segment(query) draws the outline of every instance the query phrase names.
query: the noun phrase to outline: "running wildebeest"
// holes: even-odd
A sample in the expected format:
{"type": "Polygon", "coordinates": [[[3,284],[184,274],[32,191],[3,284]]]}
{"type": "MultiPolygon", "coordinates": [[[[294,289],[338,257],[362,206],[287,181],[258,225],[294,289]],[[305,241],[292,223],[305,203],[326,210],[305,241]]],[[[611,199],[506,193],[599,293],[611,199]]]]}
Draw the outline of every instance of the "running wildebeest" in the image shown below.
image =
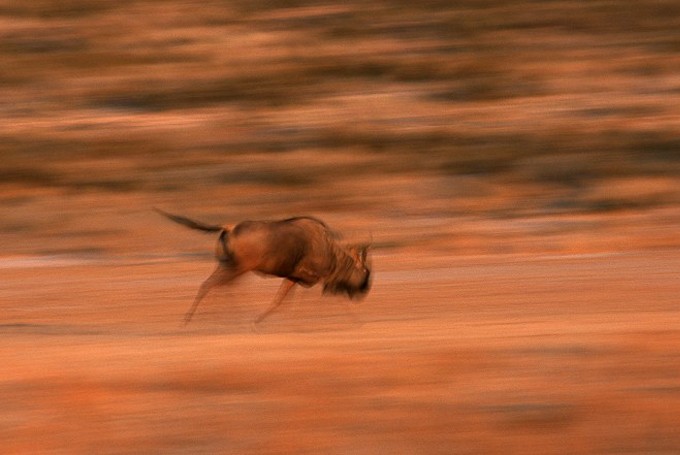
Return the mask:
{"type": "Polygon", "coordinates": [[[170,214],[156,208],[155,210],[173,221],[193,229],[219,233],[215,253],[218,264],[217,268],[201,285],[193,303],[185,316],[185,324],[190,321],[199,303],[212,288],[226,284],[248,271],[285,278],[271,306],[254,320],[259,323],[280,305],[295,283],[308,288],[323,281],[323,293],[339,294],[343,293],[352,298],[365,296],[369,290],[371,272],[368,257],[369,244],[353,245],[343,245],[338,234],[332,231],[324,222],[312,217],[297,217],[274,221],[244,221],[232,227],[206,224],[181,216],[170,214]]]}

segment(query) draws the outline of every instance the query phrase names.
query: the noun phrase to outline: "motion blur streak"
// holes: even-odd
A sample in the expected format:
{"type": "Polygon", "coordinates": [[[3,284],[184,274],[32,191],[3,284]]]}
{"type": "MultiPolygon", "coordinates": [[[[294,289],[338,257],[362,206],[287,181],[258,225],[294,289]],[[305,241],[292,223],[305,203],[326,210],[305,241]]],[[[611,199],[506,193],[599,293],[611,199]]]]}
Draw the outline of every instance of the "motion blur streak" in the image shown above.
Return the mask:
{"type": "Polygon", "coordinates": [[[330,454],[427,453],[680,453],[680,315],[678,308],[680,257],[680,3],[674,0],[420,1],[192,0],[0,0],[0,419],[2,453],[326,453],[330,454]],[[311,215],[360,240],[373,237],[373,289],[361,306],[348,307],[341,297],[320,298],[320,290],[299,290],[284,311],[274,313],[253,333],[249,324],[275,292],[278,282],[251,277],[208,295],[188,329],[177,324],[198,283],[212,267],[211,239],[171,230],[150,208],[167,206],[211,223],[311,215]]]}

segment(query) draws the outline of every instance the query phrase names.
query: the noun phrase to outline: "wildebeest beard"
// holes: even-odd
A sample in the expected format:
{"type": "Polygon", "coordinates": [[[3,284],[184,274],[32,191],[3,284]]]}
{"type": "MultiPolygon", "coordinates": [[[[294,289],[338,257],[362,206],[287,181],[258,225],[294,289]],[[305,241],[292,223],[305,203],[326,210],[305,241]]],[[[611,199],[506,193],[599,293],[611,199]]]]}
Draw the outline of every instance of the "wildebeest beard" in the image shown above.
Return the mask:
{"type": "Polygon", "coordinates": [[[336,263],[335,269],[326,280],[323,287],[323,294],[345,294],[351,299],[364,297],[370,288],[370,270],[366,267],[357,268],[353,258],[345,254],[340,254],[336,263]]]}

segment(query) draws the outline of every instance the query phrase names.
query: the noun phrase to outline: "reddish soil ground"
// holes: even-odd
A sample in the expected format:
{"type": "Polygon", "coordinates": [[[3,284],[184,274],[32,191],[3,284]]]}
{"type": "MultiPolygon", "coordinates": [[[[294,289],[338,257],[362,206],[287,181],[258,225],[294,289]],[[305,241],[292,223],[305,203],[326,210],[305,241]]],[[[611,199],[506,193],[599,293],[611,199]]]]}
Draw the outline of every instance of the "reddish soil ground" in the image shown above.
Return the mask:
{"type": "Polygon", "coordinates": [[[350,306],[341,298],[322,298],[318,289],[302,290],[253,332],[251,322],[273,296],[279,281],[252,276],[210,295],[187,328],[180,323],[199,282],[213,268],[209,260],[176,258],[123,260],[115,262],[15,258],[2,261],[0,345],[2,410],[1,436],[4,453],[481,453],[673,453],[680,449],[680,310],[678,306],[680,256],[672,250],[663,252],[544,257],[426,258],[376,254],[374,289],[362,303],[350,306]]]}

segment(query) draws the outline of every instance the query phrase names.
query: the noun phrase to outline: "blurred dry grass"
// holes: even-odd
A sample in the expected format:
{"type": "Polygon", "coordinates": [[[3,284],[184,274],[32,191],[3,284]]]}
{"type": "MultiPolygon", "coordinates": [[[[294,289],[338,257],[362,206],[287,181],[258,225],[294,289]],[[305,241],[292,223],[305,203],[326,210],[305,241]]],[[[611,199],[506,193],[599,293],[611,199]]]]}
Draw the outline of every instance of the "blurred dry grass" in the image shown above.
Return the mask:
{"type": "MultiPolygon", "coordinates": [[[[50,207],[79,211],[82,193],[101,195],[98,207],[120,212],[145,210],[151,205],[167,204],[228,220],[304,212],[343,217],[351,215],[391,228],[430,217],[454,223],[496,218],[513,219],[541,216],[595,216],[602,226],[622,215],[616,230],[601,235],[624,239],[618,248],[678,245],[666,232],[678,219],[680,157],[678,135],[680,83],[677,78],[680,8],[674,1],[602,1],[494,2],[349,2],[204,2],[127,0],[115,3],[90,0],[52,1],[0,2],[0,94],[2,98],[0,136],[3,230],[18,233],[22,225],[44,226],[52,220],[31,194],[55,198],[50,207]],[[631,239],[617,231],[629,225],[629,213],[644,214],[643,227],[631,239]],[[19,220],[22,206],[42,214],[43,219],[19,220]],[[654,239],[649,225],[660,226],[654,239]]],[[[476,245],[493,242],[493,238],[472,239],[463,246],[443,231],[437,239],[447,250],[469,253],[499,252],[503,245],[481,250],[476,245]]],[[[384,239],[384,245],[428,244],[409,236],[384,239]]],[[[36,240],[23,236],[7,243],[24,252],[36,240]]],[[[552,252],[572,249],[559,240],[546,242],[552,252]]],[[[596,242],[582,242],[576,249],[602,249],[596,242]]]]}

